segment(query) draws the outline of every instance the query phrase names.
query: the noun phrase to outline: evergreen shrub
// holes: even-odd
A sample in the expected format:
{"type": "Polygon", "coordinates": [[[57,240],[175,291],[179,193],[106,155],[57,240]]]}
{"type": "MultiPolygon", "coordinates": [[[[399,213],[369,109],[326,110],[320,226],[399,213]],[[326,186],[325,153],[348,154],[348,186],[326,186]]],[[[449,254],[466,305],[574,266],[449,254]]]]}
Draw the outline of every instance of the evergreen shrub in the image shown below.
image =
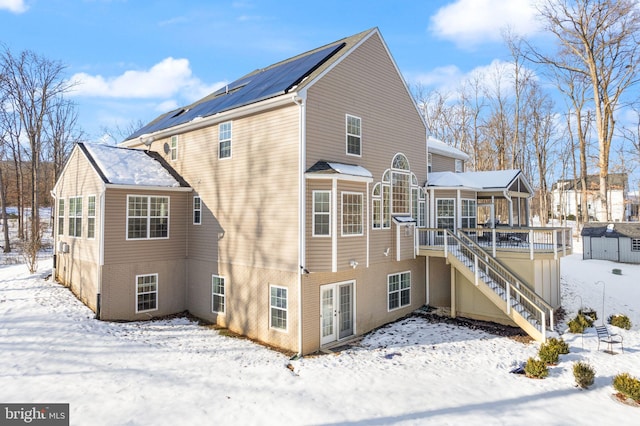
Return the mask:
{"type": "Polygon", "coordinates": [[[561,354],[566,354],[570,353],[569,346],[562,338],[557,339],[559,338],[552,337],[547,340],[547,343],[550,345],[558,348],[558,353],[561,354]]]}
{"type": "Polygon", "coordinates": [[[586,389],[594,383],[595,371],[592,366],[587,363],[579,361],[573,364],[573,372],[576,383],[580,388],[586,389]]]}
{"type": "Polygon", "coordinates": [[[539,358],[543,362],[547,365],[554,365],[558,363],[559,357],[559,350],[558,346],[554,346],[548,342],[541,344],[538,354],[539,358]]]}
{"type": "Polygon", "coordinates": [[[627,373],[623,373],[616,375],[613,379],[613,386],[615,390],[629,398],[635,401],[640,403],[640,380],[632,376],[627,373]]]}
{"type": "Polygon", "coordinates": [[[614,326],[628,330],[631,328],[631,322],[629,318],[625,315],[613,315],[609,316],[608,321],[608,323],[614,326]]]}
{"type": "Polygon", "coordinates": [[[542,379],[548,376],[548,368],[545,362],[530,357],[527,361],[524,367],[525,373],[527,377],[538,378],[542,379]]]}
{"type": "Polygon", "coordinates": [[[593,321],[590,316],[585,316],[583,313],[579,312],[568,324],[570,332],[575,334],[579,334],[583,333],[585,329],[590,327],[593,325],[593,321]]]}

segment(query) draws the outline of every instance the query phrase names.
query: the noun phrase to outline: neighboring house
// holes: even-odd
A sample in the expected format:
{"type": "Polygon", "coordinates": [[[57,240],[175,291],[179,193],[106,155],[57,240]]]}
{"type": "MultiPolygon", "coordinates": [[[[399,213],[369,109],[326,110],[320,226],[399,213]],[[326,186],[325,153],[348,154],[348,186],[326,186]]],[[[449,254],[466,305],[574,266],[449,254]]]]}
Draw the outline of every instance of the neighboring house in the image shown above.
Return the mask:
{"type": "MultiPolygon", "coordinates": [[[[162,115],[126,139],[118,148],[78,143],[54,189],[57,204],[55,274],[104,320],[140,320],[188,310],[191,314],[267,344],[304,354],[331,347],[406,315],[426,304],[466,307],[462,314],[517,324],[509,310],[489,296],[482,303],[470,288],[470,305],[442,295],[466,294],[458,286],[477,286],[454,277],[456,271],[469,275],[468,265],[443,262],[453,252],[441,243],[458,231],[476,226],[477,200],[527,198],[531,192],[519,173],[512,171],[497,186],[428,185],[428,156],[437,170],[464,170],[464,154],[433,142],[428,155],[425,124],[378,30],[374,28],[256,71],[190,105],[162,115]],[[439,241],[427,241],[430,225],[440,226],[439,241]],[[455,268],[443,276],[436,273],[455,268]]],[[[553,304],[559,279],[558,246],[547,245],[540,251],[551,267],[539,264],[538,249],[505,229],[492,228],[482,240],[478,232],[469,232],[496,257],[506,250],[515,266],[524,265],[532,289],[543,286],[553,304]]],[[[504,288],[528,286],[509,274],[504,288]]],[[[544,325],[537,331],[527,330],[537,338],[544,338],[544,325]]],[[[503,269],[490,275],[497,279],[508,275],[503,269]]],[[[510,216],[527,218],[528,212],[510,216]]]]}
{"type": "MultiPolygon", "coordinates": [[[[567,217],[571,215],[576,217],[580,209],[582,197],[582,186],[580,181],[574,183],[574,179],[564,179],[553,183],[551,192],[552,198],[553,214],[555,218],[567,217]]],[[[609,173],[608,178],[608,190],[607,201],[611,216],[611,220],[617,222],[629,220],[631,213],[628,201],[628,177],[626,173],[609,173]]],[[[601,208],[599,175],[587,175],[587,203],[589,221],[607,221],[607,216],[601,208]]]]}
{"type": "Polygon", "coordinates": [[[640,264],[640,224],[636,223],[585,223],[580,235],[583,237],[583,259],[598,259],[626,263],[633,263],[640,264]]]}

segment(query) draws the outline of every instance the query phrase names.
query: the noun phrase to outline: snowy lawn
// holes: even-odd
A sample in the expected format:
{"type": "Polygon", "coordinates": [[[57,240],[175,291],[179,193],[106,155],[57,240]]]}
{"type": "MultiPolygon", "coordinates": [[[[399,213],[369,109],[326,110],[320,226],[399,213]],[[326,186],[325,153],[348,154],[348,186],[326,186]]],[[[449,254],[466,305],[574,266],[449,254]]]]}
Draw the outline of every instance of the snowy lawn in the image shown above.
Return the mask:
{"type": "Polygon", "coordinates": [[[71,425],[339,424],[384,425],[391,424],[514,425],[535,423],[549,425],[586,424],[640,424],[640,408],[621,404],[613,398],[612,378],[623,371],[640,378],[640,267],[595,260],[582,261],[580,253],[562,259],[563,303],[568,315],[560,326],[573,317],[581,304],[595,309],[601,317],[603,282],[605,289],[605,316],[620,312],[630,317],[633,327],[628,331],[609,327],[624,336],[624,354],[612,355],[596,350],[597,342],[593,328],[582,337],[563,332],[562,336],[570,345],[571,354],[561,356],[559,365],[551,367],[549,377],[540,381],[509,373],[516,365],[537,354],[538,343],[526,344],[477,330],[440,323],[432,323],[421,317],[410,317],[368,335],[355,347],[337,354],[306,357],[292,362],[288,357],[243,339],[228,337],[183,318],[151,322],[117,323],[101,322],[65,288],[42,278],[50,273],[51,259],[44,260],[37,275],[29,275],[24,265],[0,266],[0,403],[70,403],[71,425]],[[574,361],[588,361],[596,370],[595,384],[587,390],[576,389],[572,371],[574,361]],[[611,274],[612,268],[622,268],[622,275],[611,274]]]}

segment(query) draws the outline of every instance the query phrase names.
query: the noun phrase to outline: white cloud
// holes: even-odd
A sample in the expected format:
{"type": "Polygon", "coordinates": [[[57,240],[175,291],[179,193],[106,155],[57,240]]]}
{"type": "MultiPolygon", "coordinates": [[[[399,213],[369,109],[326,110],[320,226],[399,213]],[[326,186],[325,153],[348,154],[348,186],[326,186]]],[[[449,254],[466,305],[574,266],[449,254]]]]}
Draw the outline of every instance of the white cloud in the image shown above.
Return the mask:
{"type": "Polygon", "coordinates": [[[464,73],[455,65],[446,65],[448,66],[438,67],[428,72],[419,74],[409,78],[411,80],[423,86],[430,87],[434,87],[444,89],[456,87],[464,77],[464,73]]]}
{"type": "Polygon", "coordinates": [[[210,93],[222,86],[224,82],[215,83],[211,85],[207,85],[197,78],[193,77],[188,59],[175,59],[170,56],[147,70],[129,70],[118,76],[112,77],[105,77],[101,75],[90,75],[86,73],[77,73],[71,77],[71,81],[76,82],[72,95],[78,96],[129,99],[165,99],[176,96],[187,101],[193,101],[210,93]]]}
{"type": "Polygon", "coordinates": [[[0,10],[7,10],[14,13],[21,13],[25,12],[28,8],[26,5],[24,0],[0,0],[0,10]]]}
{"type": "Polygon", "coordinates": [[[431,18],[430,30],[439,38],[450,40],[460,46],[472,47],[487,42],[502,41],[502,31],[507,28],[520,35],[528,35],[536,32],[539,28],[536,19],[535,0],[456,0],[455,2],[441,8],[431,18]]]}

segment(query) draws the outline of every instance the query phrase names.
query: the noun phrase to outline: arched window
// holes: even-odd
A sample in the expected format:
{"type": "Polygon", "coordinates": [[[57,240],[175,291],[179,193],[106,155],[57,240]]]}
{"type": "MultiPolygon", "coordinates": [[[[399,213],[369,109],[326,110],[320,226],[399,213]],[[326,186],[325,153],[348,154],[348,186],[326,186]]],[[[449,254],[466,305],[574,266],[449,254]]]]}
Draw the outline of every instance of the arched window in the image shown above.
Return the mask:
{"type": "Polygon", "coordinates": [[[391,180],[391,197],[392,195],[391,210],[392,214],[405,215],[411,214],[410,204],[411,198],[411,190],[409,164],[407,159],[403,154],[399,153],[394,156],[392,163],[391,180]]]}

